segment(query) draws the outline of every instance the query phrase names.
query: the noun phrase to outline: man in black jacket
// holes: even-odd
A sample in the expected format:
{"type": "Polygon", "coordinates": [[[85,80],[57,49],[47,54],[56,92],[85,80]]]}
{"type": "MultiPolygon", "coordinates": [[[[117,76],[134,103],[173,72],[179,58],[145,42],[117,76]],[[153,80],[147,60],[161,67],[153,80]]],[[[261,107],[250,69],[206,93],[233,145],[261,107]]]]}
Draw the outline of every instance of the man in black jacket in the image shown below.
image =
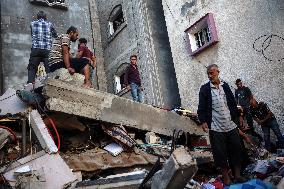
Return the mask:
{"type": "Polygon", "coordinates": [[[248,87],[244,86],[241,80],[242,79],[237,79],[235,83],[237,87],[237,88],[235,91],[235,98],[238,105],[242,107],[243,112],[243,116],[244,118],[245,116],[248,127],[244,132],[253,136],[257,137],[260,142],[263,141],[263,140],[260,134],[256,133],[256,132],[253,126],[253,119],[250,110],[250,101],[252,97],[252,95],[251,91],[248,87]]]}
{"type": "Polygon", "coordinates": [[[216,64],[212,64],[207,67],[207,71],[208,77],[210,81],[202,86],[201,85],[199,96],[198,117],[201,123],[202,123],[202,127],[205,132],[209,132],[209,136],[214,160],[216,166],[221,169],[221,171],[225,185],[231,185],[231,180],[228,174],[231,166],[234,171],[235,182],[241,182],[246,181],[240,176],[241,162],[241,143],[236,122],[242,125],[243,121],[239,114],[233,93],[227,83],[219,79],[219,69],[216,64]]]}

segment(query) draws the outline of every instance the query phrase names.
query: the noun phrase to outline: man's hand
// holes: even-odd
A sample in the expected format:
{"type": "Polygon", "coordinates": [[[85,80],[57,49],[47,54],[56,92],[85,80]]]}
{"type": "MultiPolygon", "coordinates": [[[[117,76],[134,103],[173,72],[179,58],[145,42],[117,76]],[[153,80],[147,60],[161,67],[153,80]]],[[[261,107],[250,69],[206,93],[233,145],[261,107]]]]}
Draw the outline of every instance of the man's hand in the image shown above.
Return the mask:
{"type": "Polygon", "coordinates": [[[67,69],[70,75],[73,75],[75,72],[76,71],[72,68],[71,67],[67,68],[67,69]]]}
{"type": "Polygon", "coordinates": [[[144,89],[141,85],[139,88],[142,92],[144,89]]]}
{"type": "Polygon", "coordinates": [[[240,129],[243,130],[245,129],[244,120],[242,116],[240,116],[239,119],[240,129]]]}
{"type": "Polygon", "coordinates": [[[256,122],[260,125],[261,125],[265,122],[262,120],[257,120],[256,122]]]}
{"type": "Polygon", "coordinates": [[[128,90],[132,89],[131,88],[130,85],[127,85],[126,88],[128,90]]]}
{"type": "Polygon", "coordinates": [[[207,133],[209,132],[209,129],[207,123],[202,123],[201,128],[202,126],[203,131],[207,133]]]}

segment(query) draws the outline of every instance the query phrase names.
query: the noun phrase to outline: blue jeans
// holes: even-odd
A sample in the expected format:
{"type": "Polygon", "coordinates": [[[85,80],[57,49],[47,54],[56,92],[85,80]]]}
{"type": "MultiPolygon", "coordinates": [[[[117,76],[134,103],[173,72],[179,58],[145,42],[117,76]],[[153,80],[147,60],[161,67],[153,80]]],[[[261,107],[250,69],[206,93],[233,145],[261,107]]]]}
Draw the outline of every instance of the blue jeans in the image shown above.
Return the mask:
{"type": "Polygon", "coordinates": [[[279,126],[276,119],[275,118],[271,118],[273,119],[269,120],[263,125],[261,127],[264,134],[264,137],[265,147],[267,150],[271,150],[270,132],[270,129],[272,129],[272,130],[276,136],[280,144],[280,147],[283,148],[284,146],[284,137],[283,137],[279,128],[279,126]]]}
{"type": "Polygon", "coordinates": [[[142,92],[140,86],[139,86],[135,83],[130,83],[132,97],[133,99],[133,101],[138,102],[142,102],[142,97],[143,99],[142,92]]]}

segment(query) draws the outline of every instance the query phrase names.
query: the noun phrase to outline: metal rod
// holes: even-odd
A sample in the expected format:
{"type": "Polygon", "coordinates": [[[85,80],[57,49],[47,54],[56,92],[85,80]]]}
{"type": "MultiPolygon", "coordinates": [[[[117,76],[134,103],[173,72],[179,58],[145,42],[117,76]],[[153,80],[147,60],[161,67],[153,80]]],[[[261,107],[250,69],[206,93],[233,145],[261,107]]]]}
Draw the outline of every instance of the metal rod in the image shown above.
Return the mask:
{"type": "Polygon", "coordinates": [[[22,150],[21,148],[22,152],[22,155],[25,155],[26,153],[27,140],[26,137],[26,118],[24,118],[20,121],[22,121],[22,150]]]}

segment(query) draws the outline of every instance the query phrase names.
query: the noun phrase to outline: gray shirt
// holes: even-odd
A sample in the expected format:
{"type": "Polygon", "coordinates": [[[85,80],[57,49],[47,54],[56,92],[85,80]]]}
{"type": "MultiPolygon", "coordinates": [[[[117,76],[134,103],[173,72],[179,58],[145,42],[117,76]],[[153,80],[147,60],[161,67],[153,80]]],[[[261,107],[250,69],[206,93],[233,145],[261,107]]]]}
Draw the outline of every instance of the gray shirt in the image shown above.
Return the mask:
{"type": "Polygon", "coordinates": [[[211,91],[212,101],[212,117],[211,130],[219,132],[227,132],[232,130],[236,128],[237,126],[231,119],[231,117],[230,112],[228,107],[225,93],[222,86],[224,84],[221,80],[221,82],[219,85],[219,89],[217,88],[210,82],[211,91]]]}

